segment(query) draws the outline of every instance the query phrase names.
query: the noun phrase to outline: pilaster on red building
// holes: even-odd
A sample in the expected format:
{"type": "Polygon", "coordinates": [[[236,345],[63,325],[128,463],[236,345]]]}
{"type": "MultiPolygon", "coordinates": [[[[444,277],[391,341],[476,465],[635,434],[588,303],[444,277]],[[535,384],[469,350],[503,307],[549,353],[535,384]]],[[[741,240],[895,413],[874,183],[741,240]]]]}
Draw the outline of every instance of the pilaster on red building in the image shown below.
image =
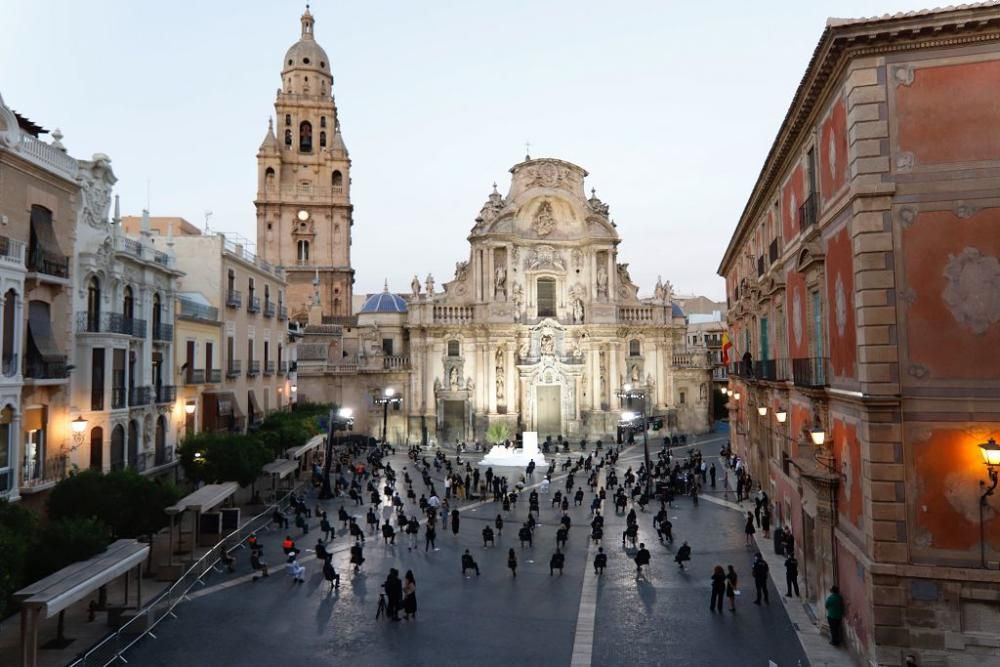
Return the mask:
{"type": "Polygon", "coordinates": [[[838,585],[847,603],[845,629],[850,647],[872,664],[899,665],[912,652],[925,664],[976,657],[1000,662],[1000,494],[983,497],[990,481],[980,445],[1000,437],[1000,91],[1000,5],[992,2],[867,19],[828,21],[719,266],[727,286],[729,336],[733,342],[729,405],[734,448],[773,500],[775,521],[794,533],[807,600],[821,619],[828,588],[838,585]]]}

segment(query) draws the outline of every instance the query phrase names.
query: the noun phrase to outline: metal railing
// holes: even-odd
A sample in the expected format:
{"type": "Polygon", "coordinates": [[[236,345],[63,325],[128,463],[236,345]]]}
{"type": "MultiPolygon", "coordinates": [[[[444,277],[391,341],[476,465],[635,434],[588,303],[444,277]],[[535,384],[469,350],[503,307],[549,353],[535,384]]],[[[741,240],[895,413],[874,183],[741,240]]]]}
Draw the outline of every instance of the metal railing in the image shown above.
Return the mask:
{"type": "Polygon", "coordinates": [[[53,482],[57,482],[65,478],[67,470],[67,455],[61,455],[32,463],[27,461],[22,467],[22,475],[21,488],[30,488],[53,482]]]}
{"type": "Polygon", "coordinates": [[[231,289],[227,291],[226,300],[226,306],[230,308],[239,308],[242,303],[242,295],[239,290],[231,289]]]}
{"type": "Polygon", "coordinates": [[[247,366],[246,373],[248,377],[253,377],[259,375],[260,371],[260,360],[249,360],[247,366]]]}
{"type": "Polygon", "coordinates": [[[154,451],[154,466],[160,466],[174,461],[174,446],[165,446],[167,447],[157,448],[154,451]]]}
{"type": "Polygon", "coordinates": [[[153,339],[156,341],[171,342],[173,339],[173,325],[171,324],[161,322],[154,325],[153,330],[153,339]]]}
{"type": "Polygon", "coordinates": [[[250,295],[247,300],[247,312],[252,313],[256,313],[260,312],[260,304],[261,302],[260,297],[250,295]]]}
{"type": "Polygon", "coordinates": [[[112,396],[111,409],[120,409],[125,407],[126,402],[127,392],[125,387],[118,386],[112,388],[112,396]]]}
{"type": "Polygon", "coordinates": [[[274,374],[275,370],[275,361],[271,360],[267,360],[264,364],[263,372],[265,376],[270,376],[274,374]]]}
{"type": "Polygon", "coordinates": [[[221,382],[221,368],[212,368],[207,370],[206,377],[207,382],[212,383],[217,383],[221,382]]]}
{"type": "Polygon", "coordinates": [[[91,411],[103,411],[104,407],[105,391],[103,386],[91,388],[91,411]]]}
{"type": "Polygon", "coordinates": [[[182,297],[178,299],[181,306],[179,316],[184,318],[208,321],[218,321],[218,308],[198,303],[194,301],[182,297]]]}
{"type": "Polygon", "coordinates": [[[778,359],[771,359],[761,360],[754,362],[754,375],[757,379],[771,381],[783,381],[789,379],[789,359],[780,358],[778,359]]]}
{"type": "Polygon", "coordinates": [[[156,392],[156,403],[161,404],[174,402],[176,399],[176,385],[160,385],[155,388],[156,392]]]}
{"type": "Polygon", "coordinates": [[[205,383],[205,370],[192,368],[187,369],[185,384],[192,385],[205,383]]]}
{"type": "Polygon", "coordinates": [[[152,399],[152,388],[148,386],[134,386],[129,388],[129,407],[149,405],[152,399]]]}
{"type": "Polygon", "coordinates": [[[275,315],[275,306],[274,302],[269,300],[265,300],[263,306],[263,316],[270,318],[275,315]]]}
{"type": "Polygon", "coordinates": [[[65,357],[58,361],[45,361],[40,358],[28,357],[26,360],[23,374],[25,378],[29,378],[38,380],[45,379],[65,379],[69,377],[69,368],[65,357]]]}
{"type": "MultiPolygon", "coordinates": [[[[146,334],[146,322],[145,320],[127,316],[122,313],[107,313],[107,332],[124,334],[139,338],[145,338],[146,334]]],[[[102,327],[105,322],[102,321],[102,327]]]]}
{"type": "Polygon", "coordinates": [[[817,209],[818,199],[815,192],[807,198],[799,208],[798,215],[799,227],[801,231],[804,231],[816,223],[817,217],[817,209]]]}
{"type": "Polygon", "coordinates": [[[297,487],[278,501],[267,506],[258,514],[234,531],[225,536],[213,546],[178,578],[171,586],[164,590],[126,622],[69,663],[67,667],[106,667],[114,663],[126,661],[121,656],[148,634],[152,635],[156,627],[167,617],[175,617],[174,610],[181,602],[188,599],[188,594],[195,585],[205,585],[204,579],[214,573],[222,572],[218,566],[223,554],[243,546],[248,537],[271,523],[274,510],[286,508],[292,494],[297,492],[297,487]]]}
{"type": "Polygon", "coordinates": [[[28,272],[36,272],[60,278],[69,278],[69,257],[64,255],[47,251],[38,246],[29,249],[27,268],[28,272]]]}
{"type": "Polygon", "coordinates": [[[287,307],[283,305],[279,305],[277,313],[278,315],[278,319],[284,321],[282,320],[287,320],[288,313],[287,312],[287,307]]]}
{"type": "Polygon", "coordinates": [[[792,360],[792,371],[794,384],[797,386],[808,387],[823,387],[827,385],[829,380],[827,367],[828,365],[828,359],[824,357],[811,357],[807,358],[797,358],[792,360]]]}
{"type": "Polygon", "coordinates": [[[227,378],[234,378],[239,376],[242,371],[242,367],[241,360],[235,359],[228,360],[226,375],[227,378]]]}

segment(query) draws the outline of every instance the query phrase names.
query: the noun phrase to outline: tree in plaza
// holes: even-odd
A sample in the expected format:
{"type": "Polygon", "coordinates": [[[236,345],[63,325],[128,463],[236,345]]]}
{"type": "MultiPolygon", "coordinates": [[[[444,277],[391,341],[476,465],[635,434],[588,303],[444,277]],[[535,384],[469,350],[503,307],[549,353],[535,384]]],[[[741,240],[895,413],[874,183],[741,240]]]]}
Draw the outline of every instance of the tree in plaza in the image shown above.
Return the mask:
{"type": "Polygon", "coordinates": [[[185,439],[180,448],[180,461],[187,477],[192,481],[213,483],[217,482],[234,481],[244,487],[253,483],[259,476],[264,465],[273,459],[273,453],[256,435],[201,433],[185,439]]]}
{"type": "Polygon", "coordinates": [[[38,531],[32,542],[30,558],[28,564],[28,580],[33,581],[40,579],[73,563],[88,559],[106,549],[108,543],[107,528],[102,521],[94,517],[81,517],[77,516],[51,520],[38,531]]]}
{"type": "Polygon", "coordinates": [[[11,609],[12,594],[23,586],[26,580],[28,557],[37,521],[35,515],[20,504],[9,503],[4,499],[0,504],[0,618],[4,618],[11,609]]]}
{"type": "Polygon", "coordinates": [[[509,424],[502,422],[495,422],[489,426],[486,432],[486,437],[489,442],[496,444],[502,443],[511,437],[511,430],[509,424]]]}
{"type": "Polygon", "coordinates": [[[263,420],[259,428],[254,435],[260,439],[276,456],[281,454],[290,448],[302,445],[319,432],[318,422],[314,415],[297,412],[274,412],[263,420]]]}

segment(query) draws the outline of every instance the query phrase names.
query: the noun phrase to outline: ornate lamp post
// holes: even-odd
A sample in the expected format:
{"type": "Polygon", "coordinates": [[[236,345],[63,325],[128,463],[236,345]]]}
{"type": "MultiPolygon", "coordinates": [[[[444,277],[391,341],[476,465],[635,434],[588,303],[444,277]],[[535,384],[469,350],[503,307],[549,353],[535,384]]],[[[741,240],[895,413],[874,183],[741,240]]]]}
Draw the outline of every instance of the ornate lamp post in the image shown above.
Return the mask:
{"type": "Polygon", "coordinates": [[[397,408],[402,402],[402,395],[397,395],[394,389],[390,387],[385,389],[382,395],[375,398],[374,401],[376,405],[382,405],[383,409],[382,434],[381,438],[383,445],[387,444],[386,438],[387,434],[387,420],[388,408],[390,404],[397,408]]]}
{"type": "Polygon", "coordinates": [[[336,430],[349,430],[354,424],[352,408],[344,407],[335,413],[331,410],[329,419],[330,423],[326,444],[323,480],[322,487],[318,496],[321,499],[329,499],[334,497],[330,482],[330,474],[332,465],[334,434],[336,430]]]}
{"type": "Polygon", "coordinates": [[[984,519],[985,508],[987,507],[988,498],[993,495],[998,483],[998,472],[996,468],[1000,465],[1000,445],[991,437],[987,442],[979,445],[987,469],[987,473],[990,483],[980,480],[979,484],[982,491],[979,507],[980,531],[981,555],[981,564],[983,568],[987,568],[986,557],[985,526],[984,519]]]}

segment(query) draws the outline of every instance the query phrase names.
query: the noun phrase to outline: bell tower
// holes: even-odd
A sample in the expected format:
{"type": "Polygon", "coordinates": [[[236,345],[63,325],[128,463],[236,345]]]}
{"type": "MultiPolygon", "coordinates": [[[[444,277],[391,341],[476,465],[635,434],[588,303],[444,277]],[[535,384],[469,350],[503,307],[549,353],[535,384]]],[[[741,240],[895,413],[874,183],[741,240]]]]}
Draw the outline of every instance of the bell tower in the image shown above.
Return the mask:
{"type": "Polygon", "coordinates": [[[350,158],[342,137],[338,114],[332,91],[333,83],[330,62],[325,51],[314,39],[315,20],[308,7],[301,17],[300,39],[289,48],[282,63],[282,85],[277,92],[274,118],[269,120],[267,132],[258,152],[258,188],[255,203],[257,214],[257,250],[261,258],[285,269],[288,280],[287,302],[290,318],[305,322],[317,291],[323,316],[348,317],[352,314],[353,271],[350,257],[352,217],[350,198],[350,158]]]}

